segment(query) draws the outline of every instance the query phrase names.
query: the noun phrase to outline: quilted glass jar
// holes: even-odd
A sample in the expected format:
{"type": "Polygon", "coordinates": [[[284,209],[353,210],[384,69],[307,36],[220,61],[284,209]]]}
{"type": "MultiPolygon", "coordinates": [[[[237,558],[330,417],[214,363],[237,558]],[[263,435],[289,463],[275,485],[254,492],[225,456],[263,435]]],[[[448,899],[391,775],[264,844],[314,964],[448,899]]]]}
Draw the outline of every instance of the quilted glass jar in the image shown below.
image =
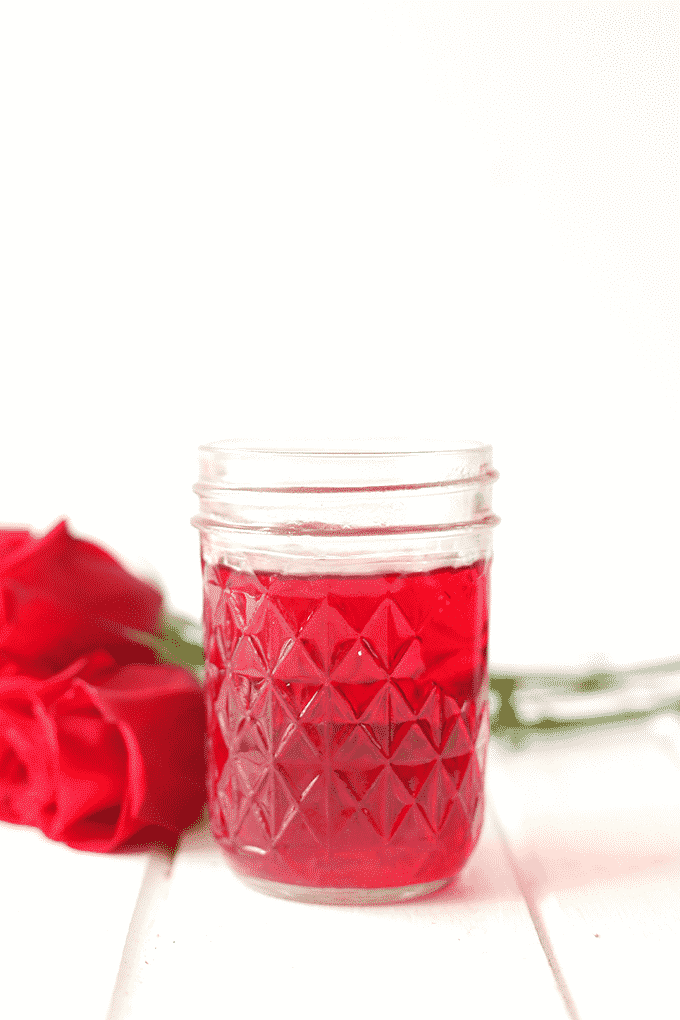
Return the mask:
{"type": "Polygon", "coordinates": [[[229,440],[201,447],[197,486],[204,595],[209,809],[213,834],[236,872],[248,885],[278,896],[330,903],[379,903],[421,896],[448,883],[465,864],[479,836],[483,817],[485,755],[488,741],[487,641],[492,527],[499,521],[491,512],[491,489],[496,477],[490,447],[478,442],[417,444],[394,441],[282,446],[229,440]]]}

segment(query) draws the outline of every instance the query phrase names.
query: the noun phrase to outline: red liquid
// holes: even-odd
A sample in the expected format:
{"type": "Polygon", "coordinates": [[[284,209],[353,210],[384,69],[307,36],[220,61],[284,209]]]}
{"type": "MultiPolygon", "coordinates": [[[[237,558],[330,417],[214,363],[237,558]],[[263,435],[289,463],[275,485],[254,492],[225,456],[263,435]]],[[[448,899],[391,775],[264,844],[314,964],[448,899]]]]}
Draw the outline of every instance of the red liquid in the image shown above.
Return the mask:
{"type": "Polygon", "coordinates": [[[481,561],[462,568],[376,576],[305,576],[245,574],[220,566],[205,566],[206,694],[210,743],[208,777],[211,829],[237,871],[254,877],[303,886],[347,888],[381,888],[425,883],[454,876],[464,864],[478,839],[483,815],[483,774],[488,732],[486,653],[488,622],[488,563],[481,561]]]}

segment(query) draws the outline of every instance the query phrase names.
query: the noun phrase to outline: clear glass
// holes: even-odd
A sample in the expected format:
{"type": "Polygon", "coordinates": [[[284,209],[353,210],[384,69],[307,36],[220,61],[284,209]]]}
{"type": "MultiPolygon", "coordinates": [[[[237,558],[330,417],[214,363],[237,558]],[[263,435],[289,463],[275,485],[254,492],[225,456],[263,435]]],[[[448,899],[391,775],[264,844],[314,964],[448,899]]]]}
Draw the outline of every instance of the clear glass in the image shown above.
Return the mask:
{"type": "Polygon", "coordinates": [[[498,520],[491,512],[491,488],[495,480],[490,447],[478,442],[415,444],[394,440],[368,443],[266,445],[244,441],[216,443],[200,448],[199,516],[203,570],[209,804],[212,832],[238,875],[256,889],[286,898],[331,903],[381,903],[417,897],[445,885],[460,871],[474,848],[482,826],[488,722],[487,651],[491,530],[498,520]]]}

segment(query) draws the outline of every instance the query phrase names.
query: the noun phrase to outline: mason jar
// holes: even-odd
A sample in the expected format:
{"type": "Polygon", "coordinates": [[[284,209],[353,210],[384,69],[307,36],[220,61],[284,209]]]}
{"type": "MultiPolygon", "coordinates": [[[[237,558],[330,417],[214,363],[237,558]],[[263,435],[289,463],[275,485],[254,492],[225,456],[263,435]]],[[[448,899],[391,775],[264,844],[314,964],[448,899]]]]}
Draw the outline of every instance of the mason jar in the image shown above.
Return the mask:
{"type": "Polygon", "coordinates": [[[260,891],[293,899],[331,903],[381,903],[421,896],[449,883],[463,867],[478,840],[483,820],[485,759],[489,732],[487,653],[492,528],[499,522],[490,509],[495,478],[491,447],[479,442],[270,443],[230,440],[200,447],[199,514],[192,521],[200,531],[204,598],[205,692],[208,726],[208,796],[212,832],[240,879],[260,891]]]}

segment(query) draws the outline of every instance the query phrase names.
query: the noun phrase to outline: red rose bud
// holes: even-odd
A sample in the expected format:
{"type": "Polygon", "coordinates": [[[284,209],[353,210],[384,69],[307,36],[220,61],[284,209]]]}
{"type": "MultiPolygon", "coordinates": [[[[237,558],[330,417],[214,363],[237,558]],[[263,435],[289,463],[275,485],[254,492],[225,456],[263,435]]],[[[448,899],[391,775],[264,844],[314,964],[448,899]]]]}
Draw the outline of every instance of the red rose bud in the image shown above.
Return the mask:
{"type": "Polygon", "coordinates": [[[204,802],[204,714],[201,690],[190,672],[176,666],[136,664],[118,668],[107,653],[97,652],[47,680],[37,679],[8,664],[0,672],[0,820],[36,826],[48,837],[78,849],[101,852],[153,843],[175,846],[180,832],[199,818],[204,802]]]}
{"type": "Polygon", "coordinates": [[[62,521],[43,537],[35,538],[27,531],[0,530],[0,658],[17,661],[34,673],[46,675],[63,668],[79,656],[97,648],[107,649],[119,664],[134,662],[154,663],[155,657],[151,649],[127,639],[128,630],[159,634],[162,594],[152,585],[132,575],[110,555],[93,543],[75,538],[69,533],[66,522],[62,521]]]}

